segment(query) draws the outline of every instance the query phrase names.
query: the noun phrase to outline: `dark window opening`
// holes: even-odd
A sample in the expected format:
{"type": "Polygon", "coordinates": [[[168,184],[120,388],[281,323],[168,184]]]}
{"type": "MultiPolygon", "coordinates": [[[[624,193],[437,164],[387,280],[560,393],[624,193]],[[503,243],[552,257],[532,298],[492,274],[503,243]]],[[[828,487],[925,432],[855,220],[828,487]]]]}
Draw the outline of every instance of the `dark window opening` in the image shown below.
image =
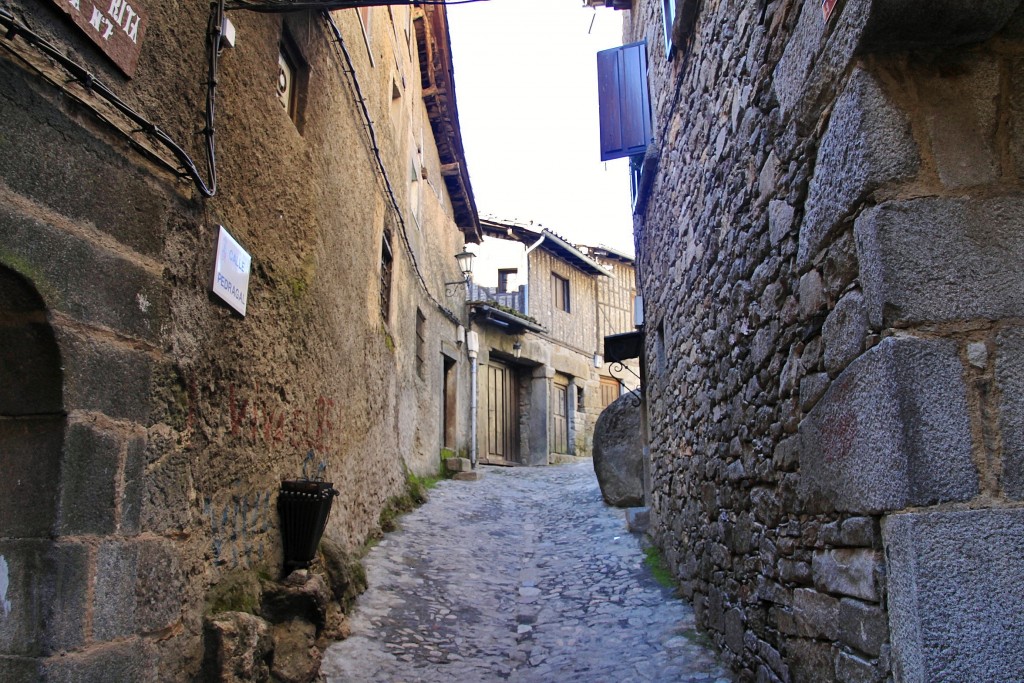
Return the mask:
{"type": "Polygon", "coordinates": [[[389,319],[393,262],[393,254],[391,246],[391,233],[389,229],[385,228],[382,239],[381,256],[380,306],[381,314],[386,323],[389,319]]]}
{"type": "Polygon", "coordinates": [[[416,366],[417,372],[422,379],[425,373],[426,341],[425,342],[426,335],[425,329],[426,323],[426,319],[421,310],[417,308],[416,315],[416,366]]]}
{"type": "Polygon", "coordinates": [[[553,304],[555,309],[571,313],[569,280],[554,273],[552,273],[553,304]]]}

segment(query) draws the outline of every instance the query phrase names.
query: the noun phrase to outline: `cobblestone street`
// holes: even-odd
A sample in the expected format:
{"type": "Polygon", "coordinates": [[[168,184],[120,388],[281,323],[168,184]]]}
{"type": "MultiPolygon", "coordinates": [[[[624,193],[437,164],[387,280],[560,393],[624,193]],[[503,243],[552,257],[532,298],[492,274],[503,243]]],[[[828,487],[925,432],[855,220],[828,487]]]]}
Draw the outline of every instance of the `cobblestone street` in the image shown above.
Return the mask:
{"type": "Polygon", "coordinates": [[[485,478],[477,482],[442,481],[432,492],[427,504],[401,519],[401,530],[386,537],[365,559],[370,588],[359,600],[352,617],[352,637],[330,647],[320,669],[329,683],[373,681],[474,682],[478,681],[725,682],[731,679],[695,628],[692,608],[657,583],[644,563],[638,539],[627,531],[623,512],[603,504],[590,460],[574,464],[540,468],[483,468],[485,478]]]}

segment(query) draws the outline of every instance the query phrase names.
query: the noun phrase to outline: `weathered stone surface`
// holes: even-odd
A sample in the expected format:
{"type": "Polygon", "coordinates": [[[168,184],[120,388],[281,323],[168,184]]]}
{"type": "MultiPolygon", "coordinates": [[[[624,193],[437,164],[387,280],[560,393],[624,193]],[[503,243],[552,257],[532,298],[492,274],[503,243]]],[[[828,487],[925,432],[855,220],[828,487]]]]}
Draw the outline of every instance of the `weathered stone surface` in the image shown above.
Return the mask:
{"type": "Polygon", "coordinates": [[[1002,438],[1002,466],[1001,483],[1006,495],[1016,500],[1024,500],[1024,328],[1010,328],[997,335],[996,380],[1001,400],[999,411],[1000,427],[1002,438]]]}
{"type": "Polygon", "coordinates": [[[314,624],[318,629],[323,627],[326,621],[327,607],[332,592],[320,575],[303,570],[293,571],[283,582],[268,582],[264,587],[261,609],[261,616],[274,624],[286,623],[294,619],[300,619],[314,624]]]}
{"type": "Polygon", "coordinates": [[[838,613],[839,639],[844,643],[872,657],[876,657],[880,654],[883,644],[888,641],[888,626],[886,612],[878,605],[866,603],[851,599],[844,599],[840,601],[838,613]]]}
{"type": "Polygon", "coordinates": [[[819,638],[829,640],[834,640],[838,637],[839,599],[810,589],[800,588],[793,591],[793,601],[792,608],[797,627],[797,635],[810,638],[819,638]]]}
{"type": "Polygon", "coordinates": [[[472,461],[468,458],[462,458],[457,457],[453,458],[448,458],[444,461],[447,472],[466,472],[472,470],[472,461]]]}
{"type": "Polygon", "coordinates": [[[952,0],[872,0],[870,18],[864,28],[862,49],[869,51],[905,50],[925,47],[974,43],[987,39],[1002,29],[1017,8],[1020,0],[975,0],[969,3],[952,0]]]}
{"type": "Polygon", "coordinates": [[[165,628],[177,621],[182,610],[181,595],[183,584],[178,556],[171,543],[161,540],[111,541],[101,544],[97,551],[96,560],[97,569],[93,608],[94,635],[99,640],[111,640],[139,632],[151,632],[165,628]]]}
{"type": "Polygon", "coordinates": [[[991,95],[999,90],[1000,64],[996,58],[985,60],[959,60],[949,68],[931,69],[920,75],[922,101],[930,145],[940,179],[944,186],[951,189],[960,189],[993,183],[998,179],[1000,162],[997,146],[998,119],[997,102],[991,95]]]}
{"type": "Polygon", "coordinates": [[[769,233],[770,243],[773,245],[780,243],[787,235],[792,228],[794,220],[794,215],[795,211],[793,207],[784,201],[775,200],[769,203],[769,233]]]}
{"type": "Polygon", "coordinates": [[[119,257],[80,238],[41,222],[16,214],[7,204],[0,204],[0,240],[5,246],[4,261],[16,261],[33,273],[35,285],[50,308],[65,312],[82,321],[110,328],[132,337],[156,341],[166,309],[165,290],[159,277],[131,261],[119,257]]]}
{"type": "Polygon", "coordinates": [[[971,436],[967,413],[966,392],[956,345],[952,342],[888,337],[849,366],[836,380],[800,426],[801,493],[813,509],[859,512],[875,512],[951,500],[968,500],[978,492],[978,474],[971,458],[971,436]]]}
{"type": "Polygon", "coordinates": [[[16,420],[0,420],[0,452],[2,456],[3,475],[0,479],[0,521],[4,536],[11,538],[26,537],[42,538],[52,534],[57,517],[61,459],[66,425],[63,416],[16,420]]]}
{"type": "Polygon", "coordinates": [[[1019,197],[998,197],[982,200],[934,198],[889,202],[864,212],[855,223],[862,282],[870,323],[875,327],[887,327],[897,323],[935,322],[977,318],[992,319],[1024,316],[1024,284],[1014,270],[1024,257],[1024,237],[1018,227],[1024,222],[1024,200],[1019,197]]]}
{"type": "Polygon", "coordinates": [[[834,377],[860,355],[864,347],[864,342],[868,332],[867,312],[862,294],[858,289],[848,293],[839,300],[826,319],[822,331],[824,346],[823,359],[826,371],[834,377]]]}
{"type": "Polygon", "coordinates": [[[116,528],[117,496],[117,483],[121,462],[122,441],[113,434],[102,431],[87,423],[76,423],[68,427],[64,450],[64,460],[62,469],[59,531],[65,535],[88,534],[100,535],[112,533],[116,528]]]}
{"type": "Polygon", "coordinates": [[[309,683],[316,678],[323,654],[315,647],[316,627],[307,621],[296,619],[280,624],[273,625],[272,634],[274,645],[274,656],[271,671],[274,680],[283,683],[309,683]]]}
{"type": "Polygon", "coordinates": [[[643,482],[643,454],[640,427],[640,408],[633,404],[634,396],[627,394],[618,398],[603,411],[597,421],[594,432],[593,464],[603,497],[608,504],[619,507],[641,507],[644,501],[643,482]]]}
{"type": "Polygon", "coordinates": [[[142,639],[129,639],[115,644],[78,653],[61,653],[42,662],[42,679],[48,683],[134,683],[158,680],[158,668],[154,659],[152,648],[142,639]]]}
{"type": "Polygon", "coordinates": [[[271,680],[271,665],[274,653],[274,644],[270,625],[258,617],[244,612],[226,612],[207,619],[205,623],[205,633],[207,657],[203,667],[210,679],[229,683],[264,683],[271,680]]]}
{"type": "Polygon", "coordinates": [[[89,222],[141,253],[152,255],[159,254],[168,211],[167,199],[149,183],[137,167],[119,162],[118,154],[65,111],[43,105],[39,94],[24,87],[22,79],[4,73],[4,82],[17,86],[18,98],[0,98],[0,116],[23,135],[19,143],[5,146],[6,153],[0,161],[0,176],[11,189],[70,218],[89,222]],[[88,179],[101,180],[110,191],[98,191],[98,186],[88,179]],[[79,148],[83,153],[69,154],[68,148],[79,148]]]}
{"type": "Polygon", "coordinates": [[[989,510],[918,512],[887,516],[883,522],[883,537],[887,555],[889,619],[893,650],[894,672],[900,681],[928,681],[1016,680],[1024,669],[1024,650],[1020,646],[1020,616],[1024,611],[1024,593],[1020,589],[1020,558],[1024,556],[1024,510],[989,510]]]}
{"type": "Polygon", "coordinates": [[[869,8],[868,3],[848,3],[837,16],[831,29],[822,20],[820,4],[804,3],[796,26],[785,47],[785,51],[775,68],[772,80],[783,114],[805,122],[813,121],[821,110],[827,92],[847,68],[857,49],[869,8]]]}
{"type": "Polygon", "coordinates": [[[836,680],[842,683],[878,683],[880,677],[874,666],[868,661],[855,655],[845,652],[839,652],[836,657],[835,666],[836,680]]]}
{"type": "Polygon", "coordinates": [[[812,572],[815,588],[824,592],[855,597],[871,601],[879,600],[878,580],[882,570],[882,558],[879,552],[866,549],[833,549],[814,552],[812,562],[812,572]]]}
{"type": "Polygon", "coordinates": [[[65,399],[68,409],[99,411],[113,418],[126,419],[145,424],[148,420],[150,407],[147,401],[140,401],[137,397],[148,395],[151,388],[153,362],[149,354],[111,344],[103,343],[64,329],[58,329],[58,339],[62,348],[65,376],[65,399]]]}
{"type": "Polygon", "coordinates": [[[796,638],[786,641],[784,653],[787,658],[793,683],[819,683],[834,670],[833,666],[832,645],[814,640],[796,638]]]}
{"type": "Polygon", "coordinates": [[[863,70],[857,70],[851,77],[846,89],[837,101],[819,151],[805,206],[805,217],[800,229],[798,263],[802,267],[808,264],[845,222],[851,220],[854,209],[871,193],[886,184],[910,179],[915,174],[920,162],[919,153],[910,130],[909,119],[887,96],[874,76],[863,70]]]}
{"type": "Polygon", "coordinates": [[[85,625],[81,617],[86,612],[89,587],[89,552],[87,546],[70,543],[58,543],[48,540],[0,541],[0,574],[5,580],[6,590],[0,598],[0,645],[0,651],[12,655],[37,656],[79,647],[86,641],[85,625]]]}
{"type": "Polygon", "coordinates": [[[96,582],[93,601],[93,631],[96,640],[107,641],[128,636],[135,631],[136,593],[137,589],[136,580],[139,552],[137,544],[112,541],[104,543],[98,548],[96,556],[96,582]]]}
{"type": "Polygon", "coordinates": [[[335,600],[347,611],[359,595],[367,589],[367,579],[364,567],[358,558],[347,552],[342,545],[326,535],[321,541],[320,548],[327,571],[330,588],[335,600]]]}

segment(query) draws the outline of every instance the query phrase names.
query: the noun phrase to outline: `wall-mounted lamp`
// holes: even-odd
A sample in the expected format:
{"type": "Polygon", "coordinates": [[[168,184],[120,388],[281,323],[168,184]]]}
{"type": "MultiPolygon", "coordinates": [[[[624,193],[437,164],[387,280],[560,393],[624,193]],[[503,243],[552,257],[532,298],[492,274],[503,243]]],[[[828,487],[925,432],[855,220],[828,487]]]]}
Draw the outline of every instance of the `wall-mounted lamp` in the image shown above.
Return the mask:
{"type": "Polygon", "coordinates": [[[512,346],[514,358],[519,359],[521,355],[522,349],[522,345],[520,341],[516,341],[512,346]]]}
{"type": "Polygon", "coordinates": [[[445,288],[446,296],[452,297],[461,285],[467,287],[472,279],[473,261],[476,255],[463,248],[463,251],[455,255],[459,268],[463,276],[462,280],[451,282],[445,282],[445,288]]]}

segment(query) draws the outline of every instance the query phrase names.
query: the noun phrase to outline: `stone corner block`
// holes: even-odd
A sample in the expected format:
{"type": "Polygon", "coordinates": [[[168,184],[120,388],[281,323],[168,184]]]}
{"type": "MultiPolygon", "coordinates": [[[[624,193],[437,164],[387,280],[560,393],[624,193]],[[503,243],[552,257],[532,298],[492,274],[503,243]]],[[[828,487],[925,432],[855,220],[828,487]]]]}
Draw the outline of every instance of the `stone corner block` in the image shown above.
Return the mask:
{"type": "Polygon", "coordinates": [[[975,318],[994,319],[1024,316],[1024,281],[1018,275],[1019,265],[1024,258],[1024,235],[1018,227],[1024,223],[1024,198],[1005,196],[981,200],[954,198],[927,198],[888,202],[864,211],[854,224],[861,278],[870,323],[874,328],[889,327],[897,323],[941,322],[975,318]]]}
{"type": "Polygon", "coordinates": [[[979,492],[978,474],[971,457],[971,435],[963,373],[955,342],[889,337],[857,359],[838,377],[800,425],[800,470],[799,493],[810,511],[823,512],[834,510],[867,514],[941,502],[969,500],[979,492]]]}
{"type": "Polygon", "coordinates": [[[940,512],[916,512],[887,516],[883,521],[883,538],[887,560],[888,604],[895,674],[898,680],[929,681],[1018,680],[1024,668],[1024,648],[1020,647],[1021,617],[1024,611],[1020,558],[1024,556],[1024,509],[989,509],[940,512]]]}

